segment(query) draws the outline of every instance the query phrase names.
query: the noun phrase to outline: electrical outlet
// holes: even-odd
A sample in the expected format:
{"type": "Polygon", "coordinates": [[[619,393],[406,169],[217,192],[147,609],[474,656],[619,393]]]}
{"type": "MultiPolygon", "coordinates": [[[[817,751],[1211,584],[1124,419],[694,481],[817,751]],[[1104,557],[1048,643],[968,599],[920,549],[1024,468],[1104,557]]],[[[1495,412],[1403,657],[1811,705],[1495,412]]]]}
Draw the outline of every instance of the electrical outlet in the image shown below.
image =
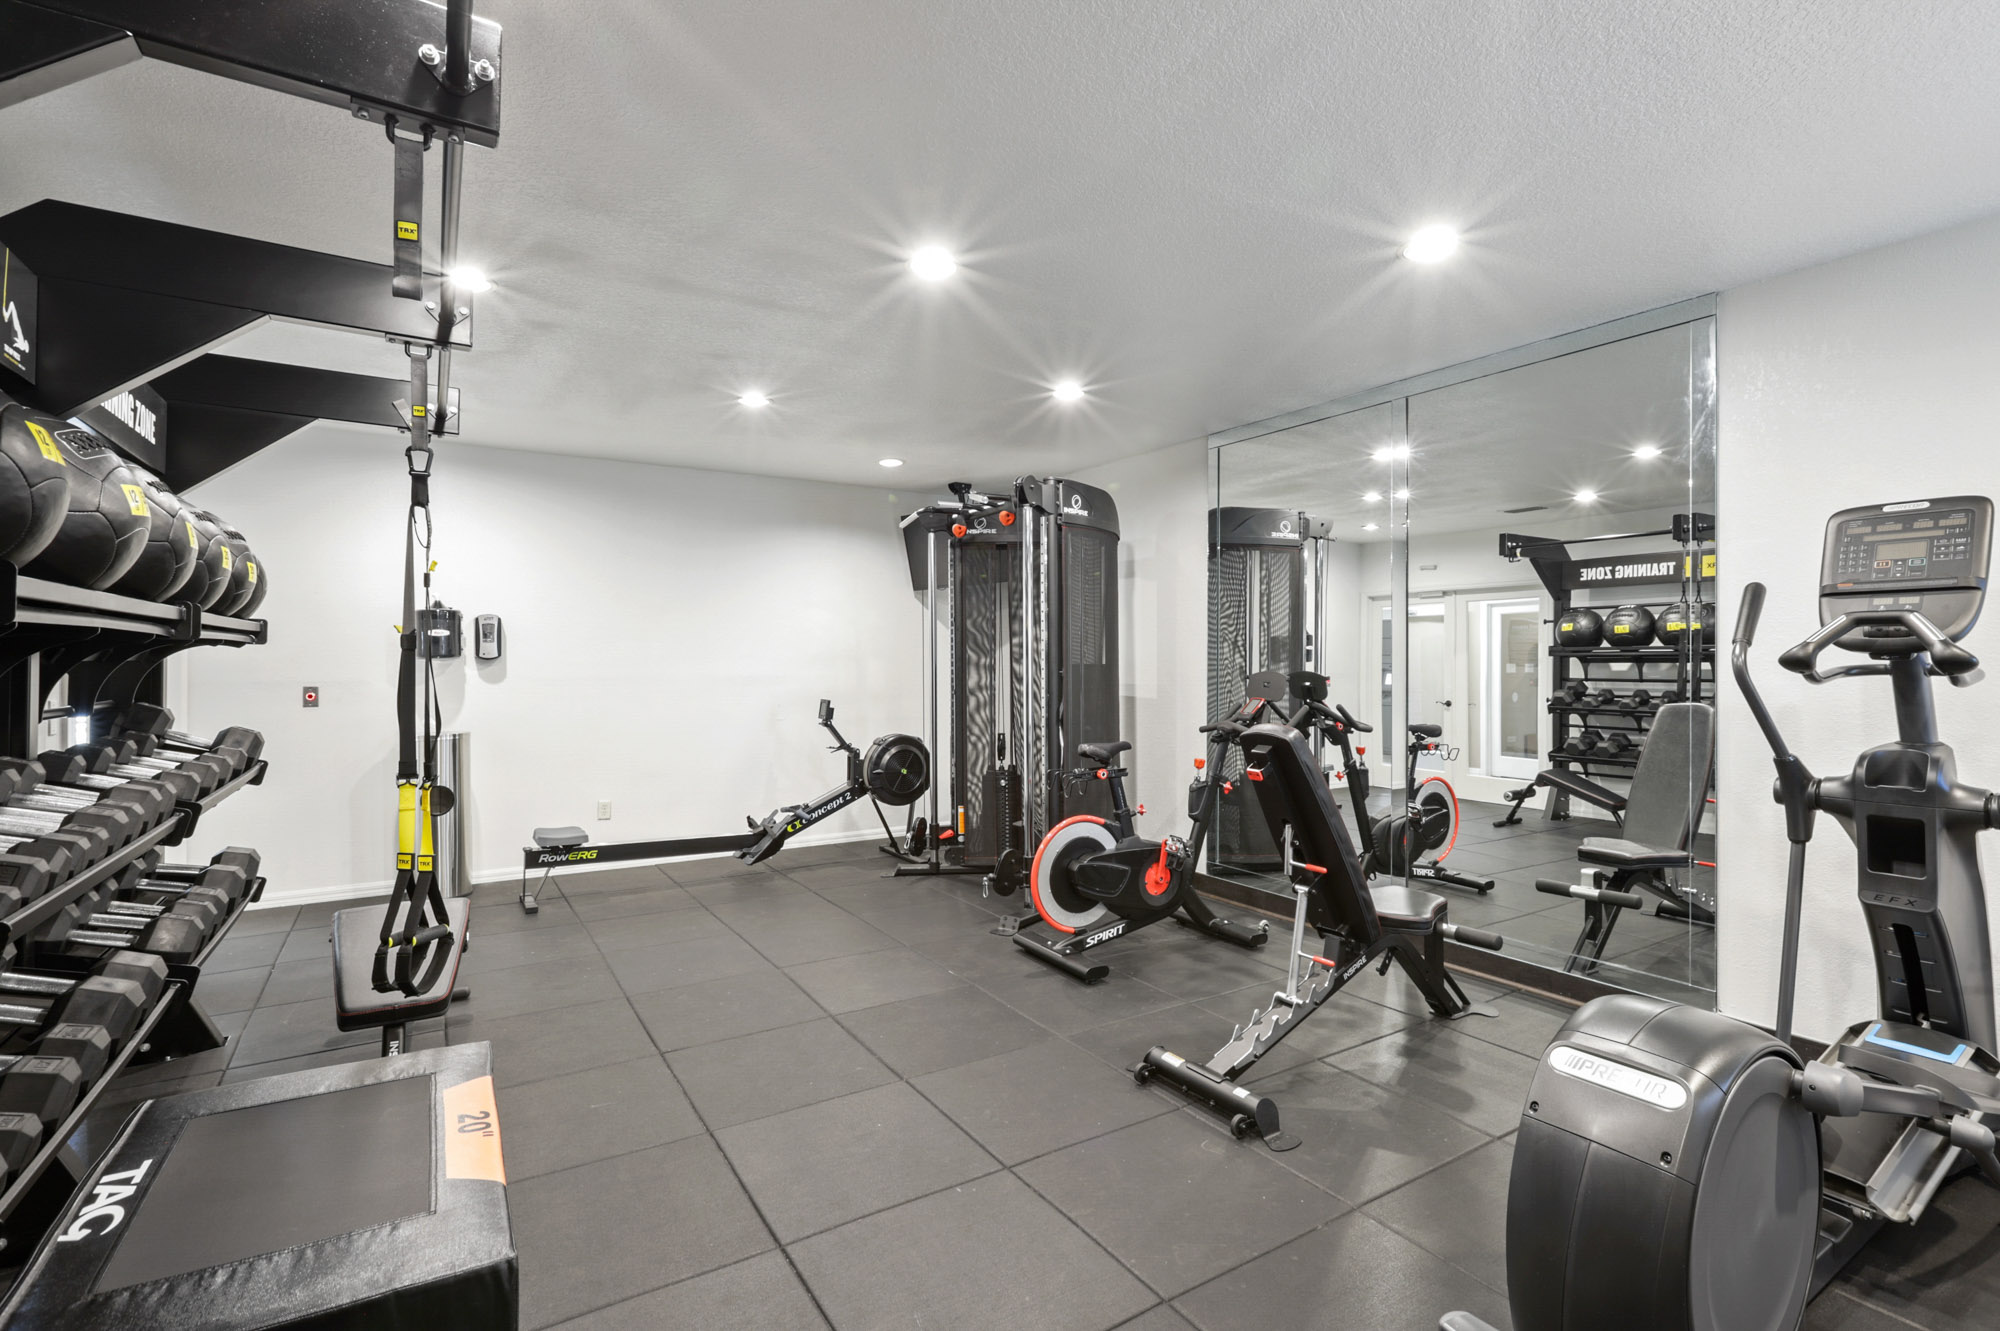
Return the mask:
{"type": "Polygon", "coordinates": [[[597,805],[597,811],[596,815],[598,820],[608,820],[612,818],[612,802],[608,800],[598,800],[597,805]]]}

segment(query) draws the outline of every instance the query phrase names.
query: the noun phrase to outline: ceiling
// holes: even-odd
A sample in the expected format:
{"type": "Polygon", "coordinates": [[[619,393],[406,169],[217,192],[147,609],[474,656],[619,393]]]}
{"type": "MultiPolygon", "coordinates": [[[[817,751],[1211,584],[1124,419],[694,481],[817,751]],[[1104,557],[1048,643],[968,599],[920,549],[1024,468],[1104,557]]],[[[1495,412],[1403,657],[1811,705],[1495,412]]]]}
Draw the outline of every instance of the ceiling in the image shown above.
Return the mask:
{"type": "Polygon", "coordinates": [[[1683,324],[1422,393],[1408,399],[1409,463],[1395,474],[1375,453],[1399,438],[1388,403],[1228,445],[1216,461],[1222,503],[1241,506],[1298,508],[1329,520],[1337,539],[1365,543],[1389,539],[1395,488],[1406,488],[1409,524],[1417,534],[1483,531],[1578,535],[1631,529],[1627,516],[1713,505],[1714,458],[1691,450],[1689,386],[1694,352],[1692,326],[1683,324]],[[1636,456],[1641,447],[1658,451],[1654,458],[1636,456]]]}
{"type": "MultiPolygon", "coordinates": [[[[598,0],[590,5],[481,0],[506,29],[503,146],[468,154],[465,249],[500,285],[480,301],[476,352],[459,360],[467,442],[921,489],[950,478],[1077,470],[1497,350],[2000,210],[2000,11],[1989,4],[1578,0],[1211,0],[887,0],[841,5],[788,0],[598,0]],[[1437,219],[1466,231],[1461,255],[1429,269],[1397,259],[1400,237],[1437,219]],[[901,265],[911,246],[933,240],[961,252],[961,278],[926,288],[901,265]],[[1045,391],[1064,374],[1090,385],[1087,401],[1062,409],[1045,391]],[[774,399],[763,413],[734,404],[752,386],[774,399]]],[[[0,210],[51,196],[385,261],[391,161],[381,135],[328,108],[144,62],[0,112],[0,210]]],[[[391,347],[319,333],[266,328],[230,349],[389,375],[401,369],[391,347]]]]}

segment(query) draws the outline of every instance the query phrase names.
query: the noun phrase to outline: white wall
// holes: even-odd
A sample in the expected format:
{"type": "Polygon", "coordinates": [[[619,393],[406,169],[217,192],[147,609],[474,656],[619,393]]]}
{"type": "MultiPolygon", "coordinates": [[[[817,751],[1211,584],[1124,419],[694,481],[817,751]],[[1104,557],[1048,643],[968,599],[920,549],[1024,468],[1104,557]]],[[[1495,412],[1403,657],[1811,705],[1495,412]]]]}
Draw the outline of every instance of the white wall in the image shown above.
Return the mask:
{"type": "Polygon", "coordinates": [[[1127,762],[1133,774],[1129,797],[1150,811],[1139,824],[1142,835],[1185,833],[1185,788],[1195,772],[1191,763],[1205,751],[1197,728],[1204,723],[1207,619],[1206,564],[1208,494],[1206,441],[1196,440],[1108,465],[1076,472],[1074,479],[1106,489],[1117,504],[1120,524],[1121,714],[1124,735],[1135,747],[1127,762]]]}
{"type": "MultiPolygon", "coordinates": [[[[2000,455],[1994,443],[2000,403],[2000,219],[1992,219],[1729,291],[1719,309],[1721,627],[1731,629],[1744,583],[1761,580],[1771,589],[1753,657],[1760,686],[1790,743],[1817,773],[1845,772],[1861,749],[1896,737],[1889,689],[1883,680],[1842,681],[1816,689],[1775,667],[1775,654],[1814,630],[1817,563],[1826,518],[1849,505],[2000,490],[2000,455]]],[[[1725,698],[1720,738],[1720,802],[1725,814],[1720,852],[1719,1003],[1729,1013],[1768,1023],[1774,1011],[1786,849],[1780,811],[1770,800],[1770,754],[1737,700],[1725,698]]],[[[1801,1033],[1825,1040],[1875,1012],[1873,969],[1855,889],[1852,845],[1831,820],[1823,818],[1810,855],[1797,1019],[1801,1033]]],[[[1962,778],[1973,785],[2000,786],[2000,679],[1965,690],[1937,689],[1940,732],[1959,755],[1962,778]]],[[[1967,645],[2000,662],[2000,624],[1992,608],[1967,645]]]]}
{"type": "MultiPolygon", "coordinates": [[[[814,723],[817,699],[833,698],[842,730],[862,748],[878,732],[920,729],[920,608],[912,595],[895,517],[918,501],[879,490],[447,445],[440,450],[433,487],[437,595],[466,614],[497,613],[505,619],[506,657],[494,664],[466,658],[438,664],[446,728],[472,734],[467,857],[475,874],[508,874],[534,825],[576,823],[599,841],[730,834],[778,804],[802,801],[838,783],[844,770],[814,723]],[[595,800],[611,799],[615,817],[596,821],[595,800]]],[[[190,731],[243,723],[265,732],[270,778],[222,805],[201,827],[199,853],[233,841],[261,848],[274,899],[387,882],[393,870],[395,687],[407,483],[398,435],[316,424],[191,492],[243,528],[270,574],[267,646],[189,653],[170,690],[190,731]],[[302,709],[300,689],[320,686],[321,706],[302,709]]],[[[858,832],[874,825],[866,802],[806,834],[858,832]]]]}

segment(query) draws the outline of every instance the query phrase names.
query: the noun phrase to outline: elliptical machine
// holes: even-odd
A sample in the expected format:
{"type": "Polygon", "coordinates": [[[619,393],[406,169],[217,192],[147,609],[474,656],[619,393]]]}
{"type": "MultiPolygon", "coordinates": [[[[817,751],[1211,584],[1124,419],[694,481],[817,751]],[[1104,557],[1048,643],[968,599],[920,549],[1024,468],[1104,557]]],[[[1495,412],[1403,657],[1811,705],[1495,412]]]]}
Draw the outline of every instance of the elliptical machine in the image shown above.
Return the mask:
{"type": "MultiPolygon", "coordinates": [[[[1542,1056],[1521,1123],[1509,1192],[1507,1259],[1511,1314],[1516,1331],[1615,1325],[1633,1331],[1778,1331],[1799,1325],[1805,1305],[1883,1223],[1916,1221],[1944,1181],[1970,1161],[2000,1185],[1993,1124],[2000,1121],[1992,964],[1975,835],[2000,824],[2000,795],[1958,783],[1952,749],[1938,740],[1930,678],[1964,687],[1980,679],[1977,659],[1959,644],[1981,612],[1990,562],[1994,505],[1984,497],[1960,497],[1848,509],[1829,519],[1822,559],[1819,632],[1779,655],[1780,665],[1816,684],[1857,676],[1889,676],[1896,701],[1898,740],[1863,751],[1848,776],[1814,777],[1786,745],[1749,675],[1748,658],[1765,590],[1747,586],[1734,641],[1734,677],[1773,752],[1790,847],[1776,1037],[1745,1021],[1630,994],[1596,1000],[1574,1013],[1542,1056]],[[1880,1017],[1855,1025],[1810,1064],[1790,1046],[1806,851],[1820,810],[1837,818],[1857,846],[1858,889],[1876,963],[1880,1017]],[[1833,646],[1870,659],[1821,671],[1818,659],[1833,646]]],[[[1483,1331],[1479,1319],[1453,1312],[1440,1322],[1445,1331],[1483,1331]]]]}

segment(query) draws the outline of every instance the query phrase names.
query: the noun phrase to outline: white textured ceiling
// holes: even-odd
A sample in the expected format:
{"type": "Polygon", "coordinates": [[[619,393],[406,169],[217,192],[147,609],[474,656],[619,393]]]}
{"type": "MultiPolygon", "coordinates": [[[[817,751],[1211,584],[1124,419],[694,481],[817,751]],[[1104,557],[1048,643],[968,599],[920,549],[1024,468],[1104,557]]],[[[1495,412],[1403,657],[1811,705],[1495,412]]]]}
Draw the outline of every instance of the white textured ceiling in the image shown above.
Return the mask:
{"type": "MultiPolygon", "coordinates": [[[[482,302],[476,353],[460,361],[469,442],[917,488],[948,478],[1075,470],[1538,338],[2000,210],[2000,9],[1989,3],[1479,0],[882,0],[838,5],[800,0],[484,0],[479,11],[507,25],[503,147],[469,153],[466,247],[502,284],[482,302]],[[1455,261],[1424,270],[1394,257],[1399,236],[1433,219],[1459,223],[1469,244],[1455,261]],[[921,289],[898,265],[910,246],[932,239],[964,252],[963,281],[921,289]],[[1057,410],[1043,390],[1063,373],[1092,385],[1080,408],[1057,410]],[[732,401],[748,385],[769,390],[773,408],[752,416],[732,401]],[[910,461],[893,477],[874,465],[885,454],[910,461]]],[[[386,259],[389,159],[380,135],[330,110],[178,69],[141,63],[0,113],[0,210],[49,195],[361,256],[386,259]]],[[[393,374],[398,357],[381,345],[268,330],[232,348],[393,374]]]]}

